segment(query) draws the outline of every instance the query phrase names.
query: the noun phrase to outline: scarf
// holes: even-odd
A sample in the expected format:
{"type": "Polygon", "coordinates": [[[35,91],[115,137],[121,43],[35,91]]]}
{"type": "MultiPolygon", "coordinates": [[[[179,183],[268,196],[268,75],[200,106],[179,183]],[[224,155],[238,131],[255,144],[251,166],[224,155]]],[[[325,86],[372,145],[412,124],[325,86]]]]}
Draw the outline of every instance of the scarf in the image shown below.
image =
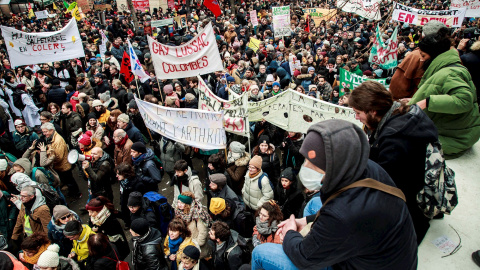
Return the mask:
{"type": "Polygon", "coordinates": [[[135,158],[132,156],[133,165],[136,166],[137,166],[145,159],[146,155],[145,153],[141,155],[136,158],[135,158]]]}
{"type": "Polygon", "coordinates": [[[249,177],[252,178],[253,178],[260,174],[261,170],[258,170],[257,173],[253,174],[249,173],[249,177]]]}
{"type": "Polygon", "coordinates": [[[387,120],[391,117],[392,113],[401,106],[401,103],[396,101],[395,100],[392,106],[389,110],[383,117],[379,123],[375,131],[374,135],[374,139],[377,140],[378,134],[387,120]]]}
{"type": "Polygon", "coordinates": [[[182,175],[184,176],[175,176],[175,178],[174,182],[178,187],[181,194],[182,192],[182,185],[188,187],[189,185],[189,183],[188,178],[189,178],[187,174],[182,175]]]}
{"type": "Polygon", "coordinates": [[[32,214],[31,212],[33,205],[34,204],[36,200],[36,196],[34,196],[31,200],[25,203],[23,203],[23,204],[25,208],[25,213],[28,215],[32,214]]]}
{"type": "Polygon", "coordinates": [[[264,222],[262,222],[260,221],[260,217],[256,217],[256,224],[258,233],[265,236],[271,235],[271,234],[276,232],[278,228],[276,220],[272,221],[271,225],[269,227],[268,222],[268,220],[264,222]]]}
{"type": "Polygon", "coordinates": [[[47,249],[50,244],[51,243],[48,243],[40,247],[36,254],[30,257],[25,254],[27,253],[24,253],[24,260],[28,263],[34,265],[36,264],[40,256],[43,252],[47,250],[47,249]]]}
{"type": "Polygon", "coordinates": [[[276,92],[272,90],[272,92],[270,92],[274,95],[272,96],[275,96],[280,93],[281,93],[281,90],[280,90],[277,92],[276,92]]]}
{"type": "Polygon", "coordinates": [[[204,222],[207,226],[208,227],[210,227],[212,220],[205,206],[202,205],[198,200],[194,200],[191,205],[189,213],[185,213],[184,211],[177,208],[175,210],[175,216],[180,216],[184,222],[185,221],[188,225],[192,220],[200,220],[204,222]]]}
{"type": "Polygon", "coordinates": [[[103,208],[95,217],[91,217],[91,221],[94,225],[98,226],[102,226],[102,225],[111,214],[107,207],[105,206],[103,206],[103,208]]]}
{"type": "Polygon", "coordinates": [[[126,133],[125,136],[121,141],[117,142],[119,143],[114,142],[114,144],[120,146],[118,147],[123,147],[127,141],[128,140],[128,136],[126,133]]]}
{"type": "Polygon", "coordinates": [[[172,240],[169,236],[169,246],[170,254],[176,254],[178,252],[180,244],[183,242],[183,238],[181,237],[176,238],[178,239],[172,240]]]}

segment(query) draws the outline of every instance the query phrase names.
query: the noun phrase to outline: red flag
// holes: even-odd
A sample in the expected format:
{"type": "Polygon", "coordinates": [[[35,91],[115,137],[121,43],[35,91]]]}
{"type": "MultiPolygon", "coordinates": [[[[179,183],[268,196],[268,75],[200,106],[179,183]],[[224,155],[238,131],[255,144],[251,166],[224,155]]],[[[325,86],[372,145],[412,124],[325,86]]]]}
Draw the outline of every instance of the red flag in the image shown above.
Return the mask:
{"type": "Polygon", "coordinates": [[[127,83],[129,83],[134,80],[134,76],[132,72],[131,67],[130,58],[128,54],[124,51],[122,61],[120,70],[120,74],[123,74],[127,83]]]}
{"type": "Polygon", "coordinates": [[[205,6],[206,7],[217,17],[221,15],[221,10],[219,4],[217,0],[204,0],[204,2],[203,2],[205,6]]]}
{"type": "Polygon", "coordinates": [[[307,19],[307,25],[305,29],[306,32],[310,32],[310,21],[308,13],[306,17],[307,19]]]}

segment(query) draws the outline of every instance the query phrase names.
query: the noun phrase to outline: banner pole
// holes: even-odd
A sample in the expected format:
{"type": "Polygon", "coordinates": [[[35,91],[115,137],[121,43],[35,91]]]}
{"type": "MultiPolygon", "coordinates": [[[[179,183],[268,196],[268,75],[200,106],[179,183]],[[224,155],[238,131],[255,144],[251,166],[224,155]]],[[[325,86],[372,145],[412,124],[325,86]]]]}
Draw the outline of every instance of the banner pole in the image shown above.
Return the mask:
{"type": "Polygon", "coordinates": [[[141,97],[139,91],[138,80],[138,76],[136,75],[134,76],[136,77],[135,80],[137,88],[137,90],[138,98],[141,99],[141,97]]]}
{"type": "MultiPolygon", "coordinates": [[[[156,77],[157,83],[159,87],[159,90],[160,94],[159,92],[162,102],[162,106],[165,105],[162,93],[162,89],[160,89],[160,84],[158,78],[159,77],[156,77]]],[[[175,89],[174,90],[175,92],[175,89]]]]}

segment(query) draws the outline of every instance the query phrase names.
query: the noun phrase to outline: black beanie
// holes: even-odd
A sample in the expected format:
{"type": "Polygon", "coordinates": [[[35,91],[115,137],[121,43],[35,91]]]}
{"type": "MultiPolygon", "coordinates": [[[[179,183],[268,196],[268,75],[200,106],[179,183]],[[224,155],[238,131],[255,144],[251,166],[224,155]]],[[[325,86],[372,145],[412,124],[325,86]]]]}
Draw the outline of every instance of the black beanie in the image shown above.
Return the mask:
{"type": "Polygon", "coordinates": [[[322,136],[318,133],[314,131],[309,131],[306,136],[299,152],[308,160],[313,164],[324,171],[326,170],[326,155],[324,142],[322,136]]]}
{"type": "Polygon", "coordinates": [[[64,232],[63,232],[65,236],[71,236],[78,235],[82,233],[83,229],[81,222],[77,220],[71,220],[73,221],[69,221],[65,226],[64,232]]]}
{"type": "Polygon", "coordinates": [[[432,61],[439,55],[449,50],[450,50],[451,44],[450,38],[448,36],[448,28],[442,28],[435,34],[430,34],[426,36],[420,41],[418,45],[421,51],[427,53],[430,57],[432,61]]]}
{"type": "Polygon", "coordinates": [[[92,112],[88,114],[87,117],[88,120],[93,119],[91,118],[97,119],[97,118],[94,112],[92,112]]]}
{"type": "Polygon", "coordinates": [[[135,142],[131,147],[131,149],[140,153],[146,153],[147,151],[146,146],[141,142],[135,142]]]}
{"type": "Polygon", "coordinates": [[[149,224],[147,220],[143,218],[139,218],[137,219],[136,219],[131,222],[130,229],[134,232],[142,236],[143,236],[148,233],[148,232],[150,228],[149,224]]]}
{"type": "Polygon", "coordinates": [[[266,135],[261,135],[258,140],[258,145],[262,144],[260,143],[265,143],[269,145],[270,144],[270,140],[268,136],[266,135]]]}
{"type": "Polygon", "coordinates": [[[296,180],[295,173],[293,171],[291,167],[288,167],[282,171],[280,177],[281,178],[285,178],[292,182],[295,182],[296,180]]]}
{"type": "Polygon", "coordinates": [[[135,100],[132,99],[129,103],[129,108],[138,109],[138,107],[135,100]]]}
{"type": "Polygon", "coordinates": [[[190,245],[186,247],[185,248],[183,251],[184,254],[190,258],[198,261],[200,256],[200,251],[194,246],[190,245]]]}
{"type": "Polygon", "coordinates": [[[142,206],[143,202],[143,197],[141,193],[137,191],[133,192],[132,192],[129,194],[127,206],[142,206]]]}

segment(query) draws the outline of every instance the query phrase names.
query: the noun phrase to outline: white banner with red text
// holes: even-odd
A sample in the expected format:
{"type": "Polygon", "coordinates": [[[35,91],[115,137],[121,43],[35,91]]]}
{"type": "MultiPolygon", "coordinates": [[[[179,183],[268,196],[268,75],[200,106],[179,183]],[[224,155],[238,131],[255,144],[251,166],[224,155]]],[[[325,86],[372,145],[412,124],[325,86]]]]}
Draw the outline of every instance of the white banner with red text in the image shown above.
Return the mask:
{"type": "Polygon", "coordinates": [[[200,33],[191,40],[185,44],[180,46],[170,46],[159,43],[149,36],[148,41],[152,59],[156,74],[159,79],[174,79],[192,77],[217,71],[224,70],[211,23],[209,23],[200,33]]]}
{"type": "Polygon", "coordinates": [[[81,39],[75,19],[71,19],[69,23],[61,30],[53,32],[31,33],[23,32],[11,27],[0,26],[12,67],[57,61],[68,60],[76,58],[85,57],[84,50],[81,39]]]}
{"type": "Polygon", "coordinates": [[[480,0],[452,0],[450,5],[450,9],[466,8],[467,9],[465,17],[480,17],[480,0]]]}
{"type": "Polygon", "coordinates": [[[446,10],[430,10],[418,9],[403,5],[398,3],[394,3],[395,7],[392,15],[392,20],[417,25],[424,25],[431,20],[435,20],[439,21],[443,23],[448,27],[461,27],[462,24],[467,11],[466,8],[462,8],[446,10]]]}
{"type": "Polygon", "coordinates": [[[337,0],[337,6],[342,8],[343,11],[357,14],[362,17],[374,20],[380,20],[381,18],[380,6],[381,0],[337,0]]]}

